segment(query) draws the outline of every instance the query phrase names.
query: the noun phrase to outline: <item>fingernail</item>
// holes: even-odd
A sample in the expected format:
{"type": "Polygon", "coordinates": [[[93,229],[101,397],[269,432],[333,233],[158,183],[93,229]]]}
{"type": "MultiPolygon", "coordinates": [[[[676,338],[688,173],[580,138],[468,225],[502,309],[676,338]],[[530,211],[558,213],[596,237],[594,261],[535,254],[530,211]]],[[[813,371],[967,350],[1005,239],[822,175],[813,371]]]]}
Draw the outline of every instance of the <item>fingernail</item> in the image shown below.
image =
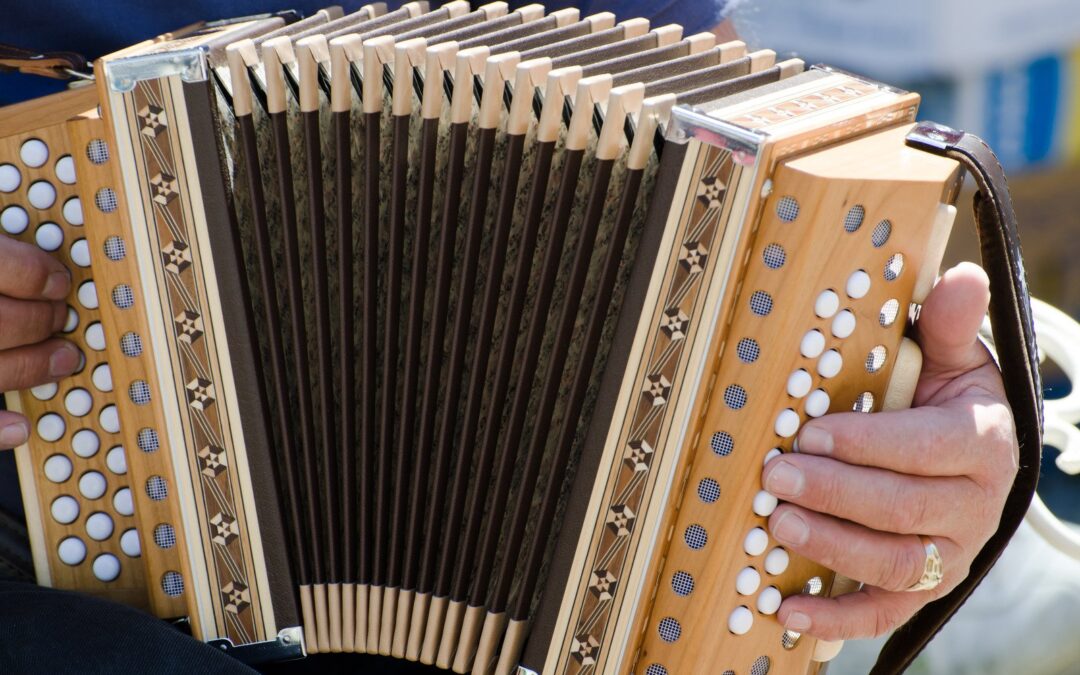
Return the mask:
{"type": "Polygon", "coordinates": [[[793,546],[799,546],[805,543],[809,536],[809,527],[803,518],[797,514],[791,511],[785,511],[771,529],[774,537],[781,542],[793,546]]]}
{"type": "Polygon", "coordinates": [[[70,290],[71,280],[70,273],[67,270],[55,272],[49,275],[46,282],[42,293],[45,298],[53,300],[60,300],[65,298],[68,294],[70,290]]]}
{"type": "Polygon", "coordinates": [[[766,478],[765,487],[771,493],[779,497],[796,497],[803,493],[805,482],[804,474],[799,468],[786,461],[779,461],[772,466],[766,478]]]}
{"type": "Polygon", "coordinates": [[[806,632],[811,626],[811,621],[809,616],[799,612],[792,612],[788,617],[784,625],[786,629],[798,632],[806,632]]]}
{"type": "Polygon", "coordinates": [[[27,422],[16,422],[0,428],[0,448],[11,448],[21,445],[27,441],[29,436],[29,428],[27,422]]]}
{"type": "Polygon", "coordinates": [[[798,452],[817,454],[830,454],[833,450],[834,445],[832,435],[826,430],[816,426],[806,426],[802,430],[797,439],[798,445],[798,452]]]}
{"type": "Polygon", "coordinates": [[[66,344],[54,352],[50,357],[49,368],[49,373],[51,377],[57,378],[66,376],[72,374],[79,364],[80,356],[77,348],[70,344],[66,344]]]}

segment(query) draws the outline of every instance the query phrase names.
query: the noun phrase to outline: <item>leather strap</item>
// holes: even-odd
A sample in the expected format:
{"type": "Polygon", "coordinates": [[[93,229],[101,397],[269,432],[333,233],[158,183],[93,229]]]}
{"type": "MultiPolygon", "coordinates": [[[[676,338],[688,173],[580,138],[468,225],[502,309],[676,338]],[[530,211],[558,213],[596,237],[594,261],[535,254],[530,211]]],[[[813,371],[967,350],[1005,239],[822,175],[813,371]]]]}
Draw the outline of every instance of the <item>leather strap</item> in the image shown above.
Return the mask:
{"type": "Polygon", "coordinates": [[[983,265],[990,279],[991,296],[989,314],[1007,398],[1013,413],[1019,449],[1019,470],[1004,507],[998,529],[973,561],[967,578],[949,594],[927,605],[889,639],[879,656],[871,675],[884,675],[903,672],[970,595],[997,560],[1024,517],[1035,491],[1041,463],[1043,416],[1042,389],[1029,296],[1014,211],[1004,173],[993,151],[976,136],[931,123],[922,123],[907,136],[910,145],[955,159],[970,171],[978,186],[973,203],[983,265]]]}
{"type": "Polygon", "coordinates": [[[28,50],[11,45],[0,43],[0,72],[18,72],[66,80],[78,76],[83,76],[89,72],[88,64],[85,58],[77,53],[69,52],[40,52],[28,50]]]}

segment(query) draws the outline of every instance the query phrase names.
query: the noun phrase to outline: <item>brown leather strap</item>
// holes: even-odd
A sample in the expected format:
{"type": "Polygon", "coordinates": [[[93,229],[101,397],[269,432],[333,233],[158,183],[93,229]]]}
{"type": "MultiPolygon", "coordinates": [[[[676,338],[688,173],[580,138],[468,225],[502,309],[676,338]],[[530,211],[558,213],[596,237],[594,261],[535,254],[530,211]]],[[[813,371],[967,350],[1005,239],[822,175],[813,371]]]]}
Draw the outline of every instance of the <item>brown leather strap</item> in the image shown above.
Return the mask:
{"type": "Polygon", "coordinates": [[[40,52],[23,49],[12,45],[0,43],[0,72],[18,72],[65,80],[89,72],[87,60],[81,55],[71,52],[40,52]]]}
{"type": "Polygon", "coordinates": [[[1024,517],[1035,491],[1041,460],[1043,417],[1042,390],[1030,303],[1016,221],[1004,172],[992,150],[978,137],[931,123],[923,123],[908,136],[908,144],[958,160],[971,172],[978,186],[973,205],[983,264],[990,278],[991,299],[989,311],[995,345],[1008,400],[1013,412],[1020,452],[1018,473],[1003,510],[998,529],[973,561],[968,577],[948,595],[927,605],[893,635],[880,654],[871,675],[902,673],[970,595],[997,560],[1024,517]]]}

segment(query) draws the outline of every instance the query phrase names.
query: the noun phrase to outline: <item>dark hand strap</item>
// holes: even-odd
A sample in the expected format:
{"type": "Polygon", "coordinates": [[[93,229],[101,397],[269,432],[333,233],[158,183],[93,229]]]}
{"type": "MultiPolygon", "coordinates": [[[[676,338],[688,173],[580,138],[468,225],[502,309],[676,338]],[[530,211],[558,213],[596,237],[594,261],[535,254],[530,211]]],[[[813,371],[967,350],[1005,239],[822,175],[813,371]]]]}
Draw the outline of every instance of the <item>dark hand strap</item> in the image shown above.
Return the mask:
{"type": "Polygon", "coordinates": [[[889,639],[879,656],[871,675],[902,673],[969,596],[994,564],[1023,519],[1034,494],[1040,469],[1043,420],[1042,389],[1030,303],[1015,216],[1003,170],[991,149],[978,137],[931,123],[924,123],[916,127],[908,137],[908,144],[957,160],[971,172],[978,186],[973,206],[981,249],[982,262],[990,279],[991,296],[989,314],[1006,393],[1014,417],[1020,452],[1018,474],[1005,504],[998,529],[973,561],[968,577],[948,595],[927,605],[889,639]]]}
{"type": "Polygon", "coordinates": [[[86,59],[81,55],[71,52],[38,52],[24,49],[6,44],[0,44],[0,72],[19,72],[66,80],[75,77],[85,77],[89,70],[86,59]]]}

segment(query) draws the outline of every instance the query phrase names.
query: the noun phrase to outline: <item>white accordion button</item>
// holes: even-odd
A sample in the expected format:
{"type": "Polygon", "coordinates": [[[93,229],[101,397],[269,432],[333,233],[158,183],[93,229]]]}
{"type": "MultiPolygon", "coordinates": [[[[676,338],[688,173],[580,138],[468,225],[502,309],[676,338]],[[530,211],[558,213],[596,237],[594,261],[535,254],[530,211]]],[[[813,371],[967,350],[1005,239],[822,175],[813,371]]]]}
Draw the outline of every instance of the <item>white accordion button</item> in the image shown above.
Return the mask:
{"type": "Polygon", "coordinates": [[[839,308],[839,298],[835,291],[831,290],[825,290],[816,298],[814,309],[816,315],[821,318],[828,318],[833,316],[839,308]]]}
{"type": "Polygon", "coordinates": [[[64,420],[60,415],[53,413],[47,413],[38,420],[37,427],[37,432],[40,438],[47,442],[54,442],[60,439],[64,434],[66,430],[66,424],[64,420]]]}
{"type": "Polygon", "coordinates": [[[76,183],[76,177],[74,161],[70,155],[65,155],[58,160],[55,165],[56,176],[62,183],[70,185],[76,183]]]}
{"type": "Polygon", "coordinates": [[[47,222],[39,226],[35,233],[35,240],[39,248],[47,252],[55,252],[62,246],[64,238],[63,230],[56,223],[47,222]]]}
{"type": "Polygon", "coordinates": [[[771,550],[765,557],[764,566],[766,572],[771,575],[779,575],[785,572],[789,564],[790,560],[789,555],[785,549],[778,547],[771,550]]]}
{"type": "Polygon", "coordinates": [[[51,505],[50,510],[51,514],[55,521],[61,524],[69,524],[75,521],[79,517],[80,509],[78,501],[69,495],[62,495],[54,500],[51,505]]]}
{"type": "Polygon", "coordinates": [[[57,383],[49,383],[31,388],[32,395],[38,400],[45,401],[52,399],[58,391],[58,387],[57,383]]]}
{"type": "Polygon", "coordinates": [[[94,456],[98,451],[100,447],[100,441],[96,432],[90,429],[82,429],[74,434],[72,438],[72,450],[78,457],[87,458],[94,456]]]}
{"type": "Polygon", "coordinates": [[[733,610],[729,617],[728,624],[729,630],[736,635],[744,635],[751,629],[753,622],[753,614],[746,606],[739,606],[733,610]]]}
{"type": "Polygon", "coordinates": [[[48,158],[49,154],[48,146],[42,141],[38,139],[31,139],[24,142],[20,149],[20,158],[25,165],[35,168],[44,165],[48,158]]]}
{"type": "Polygon", "coordinates": [[[84,417],[89,413],[92,407],[93,399],[89,392],[81,388],[76,388],[69,391],[65,397],[65,408],[69,414],[75,417],[84,417]]]}
{"type": "Polygon", "coordinates": [[[137,531],[134,529],[128,529],[121,534],[120,539],[120,546],[122,551],[129,557],[139,557],[141,554],[141,546],[137,531]]]}
{"type": "Polygon", "coordinates": [[[116,512],[123,516],[129,516],[133,515],[134,511],[132,495],[130,488],[122,488],[115,493],[113,500],[113,506],[116,512]]]}
{"type": "Polygon", "coordinates": [[[808,416],[813,417],[821,417],[827,413],[830,403],[829,395],[823,389],[818,389],[808,395],[805,405],[805,409],[808,416]]]}
{"type": "Polygon", "coordinates": [[[91,263],[89,248],[86,239],[80,239],[73,243],[70,249],[70,255],[72,260],[77,266],[85,268],[90,267],[91,263]]]}
{"type": "Polygon", "coordinates": [[[81,476],[79,480],[79,492],[86,498],[91,500],[100,498],[105,493],[107,485],[106,480],[102,474],[96,471],[88,471],[81,476]]]}
{"type": "Polygon", "coordinates": [[[86,530],[89,537],[96,541],[103,541],[109,538],[113,534],[114,524],[112,518],[103,512],[97,512],[92,514],[87,518],[86,525],[86,530]]]}
{"type": "Polygon", "coordinates": [[[109,450],[106,456],[106,464],[109,470],[115,474],[122,475],[127,472],[126,459],[123,446],[115,446],[109,450]]]}
{"type": "Polygon", "coordinates": [[[62,562],[68,565],[74,566],[82,563],[86,555],[86,545],[78,537],[67,537],[62,540],[58,546],[58,556],[62,562]]]}
{"type": "Polygon", "coordinates": [[[87,345],[92,349],[96,351],[102,351],[107,347],[101,322],[96,322],[88,326],[85,332],[85,340],[87,345]]]}
{"type": "Polygon", "coordinates": [[[26,211],[22,207],[13,205],[6,208],[0,213],[0,225],[6,233],[13,235],[18,235],[23,233],[29,225],[29,217],[26,211]]]}
{"type": "Polygon", "coordinates": [[[784,438],[789,438],[793,436],[797,433],[799,426],[799,416],[795,411],[789,408],[784,410],[779,413],[774,424],[774,430],[776,434],[784,438]]]}
{"type": "Polygon", "coordinates": [[[754,496],[752,506],[753,512],[759,516],[766,517],[770,516],[778,505],[778,501],[776,497],[765,490],[761,490],[754,496]]]}
{"type": "Polygon", "coordinates": [[[113,389],[113,383],[110,366],[107,364],[101,364],[93,369],[91,377],[94,387],[100,391],[105,392],[111,392],[113,389]]]}
{"type": "Polygon", "coordinates": [[[758,611],[765,615],[771,615],[777,612],[782,601],[782,597],[779,590],[773,586],[769,586],[762,591],[757,600],[757,607],[758,611]]]}
{"type": "Polygon", "coordinates": [[[27,193],[27,199],[34,208],[41,210],[50,208],[56,202],[56,191],[53,185],[45,181],[36,181],[29,186],[27,193]]]}
{"type": "Polygon", "coordinates": [[[84,222],[84,217],[80,199],[77,196],[66,200],[62,208],[63,218],[70,224],[76,226],[81,226],[84,222]]]}
{"type": "Polygon", "coordinates": [[[848,296],[854,299],[862,299],[868,292],[871,285],[871,279],[867,272],[863,270],[858,270],[852,273],[846,283],[846,292],[848,296]]]}
{"type": "Polygon", "coordinates": [[[115,405],[111,405],[104,408],[99,415],[99,422],[104,430],[110,433],[119,433],[120,427],[117,410],[115,405]]]}
{"type": "Polygon", "coordinates": [[[831,328],[833,336],[840,339],[844,339],[850,336],[854,331],[856,324],[856,319],[854,314],[849,310],[844,309],[834,317],[831,328]]]}
{"type": "Polygon", "coordinates": [[[766,549],[768,542],[768,536],[765,530],[759,527],[754,527],[746,536],[744,540],[744,551],[751,556],[757,556],[762,554],[766,549]]]}
{"type": "Polygon", "coordinates": [[[104,553],[97,556],[93,561],[92,568],[95,577],[99,580],[105,582],[110,582],[115,580],[120,574],[120,563],[118,558],[114,555],[108,553],[104,553]]]}
{"type": "Polygon", "coordinates": [[[87,281],[80,285],[77,291],[77,296],[80,304],[87,309],[98,309],[99,303],[95,281],[87,281]]]}
{"type": "Polygon", "coordinates": [[[763,464],[764,465],[766,464],[774,458],[782,454],[782,450],[778,448],[773,448],[768,451],[764,457],[763,464]]]}
{"type": "Polygon", "coordinates": [[[739,594],[746,596],[751,595],[757,591],[760,585],[761,577],[759,572],[752,567],[746,567],[739,572],[736,581],[736,589],[739,594]]]}
{"type": "Polygon", "coordinates": [[[73,466],[71,460],[64,455],[56,454],[47,458],[43,467],[46,478],[55,483],[60,483],[67,480],[71,477],[73,470],[73,466]]]}
{"type": "Polygon", "coordinates": [[[808,394],[812,385],[812,379],[809,373],[803,369],[798,369],[791,374],[788,379],[786,389],[788,394],[795,398],[802,398],[808,394]]]}
{"type": "Polygon", "coordinates": [[[65,323],[62,329],[63,333],[72,333],[78,326],[80,321],[80,317],[77,311],[69,305],[68,307],[67,316],[65,323]]]}
{"type": "Polygon", "coordinates": [[[820,358],[817,365],[818,374],[827,379],[834,377],[841,371],[843,362],[840,354],[837,350],[833,349],[824,353],[820,358]]]}
{"type": "Polygon", "coordinates": [[[803,337],[800,344],[800,353],[807,358],[815,358],[821,354],[824,349],[825,343],[825,336],[819,331],[815,329],[807,332],[803,337]]]}
{"type": "Polygon", "coordinates": [[[0,164],[0,192],[9,193],[14,192],[21,185],[21,175],[18,169],[13,164],[0,164]]]}

